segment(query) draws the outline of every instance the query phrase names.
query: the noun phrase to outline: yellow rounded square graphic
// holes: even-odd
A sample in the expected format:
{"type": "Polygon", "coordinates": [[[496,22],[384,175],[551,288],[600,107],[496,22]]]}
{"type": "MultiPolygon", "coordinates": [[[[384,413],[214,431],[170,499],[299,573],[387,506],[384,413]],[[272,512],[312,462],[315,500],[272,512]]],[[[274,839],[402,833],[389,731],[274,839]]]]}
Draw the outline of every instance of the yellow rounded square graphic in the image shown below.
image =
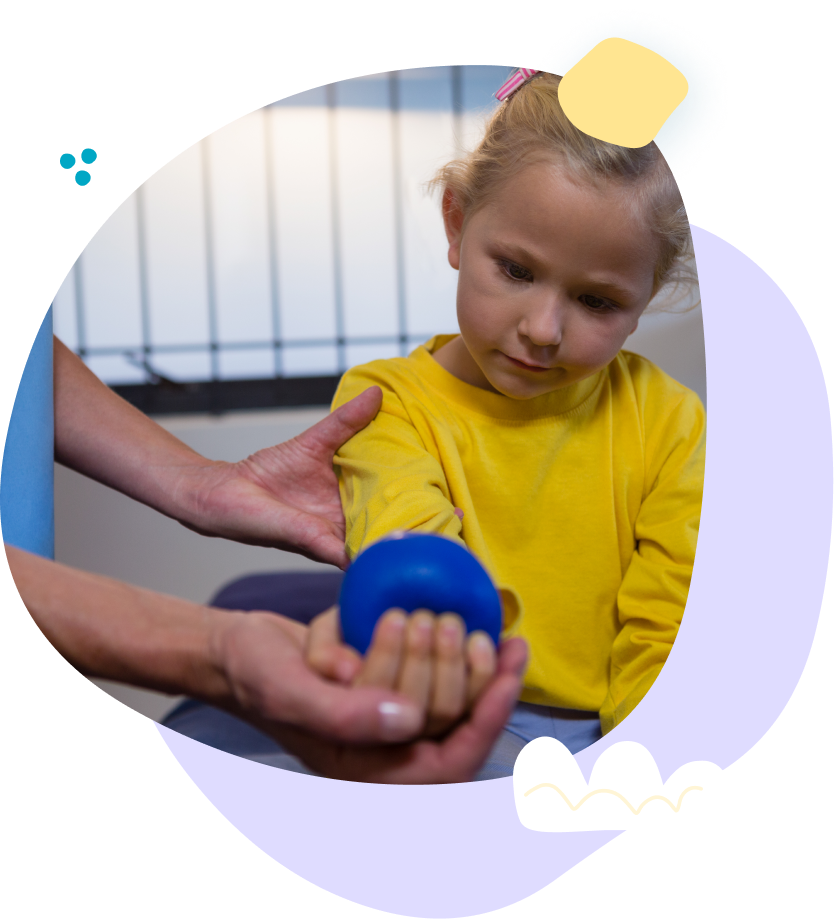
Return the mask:
{"type": "Polygon", "coordinates": [[[571,122],[582,131],[600,140],[626,147],[641,147],[651,142],[667,119],[688,93],[688,85],[684,76],[662,56],[638,44],[617,38],[603,40],[569,70],[560,83],[558,94],[563,110],[571,122]]]}

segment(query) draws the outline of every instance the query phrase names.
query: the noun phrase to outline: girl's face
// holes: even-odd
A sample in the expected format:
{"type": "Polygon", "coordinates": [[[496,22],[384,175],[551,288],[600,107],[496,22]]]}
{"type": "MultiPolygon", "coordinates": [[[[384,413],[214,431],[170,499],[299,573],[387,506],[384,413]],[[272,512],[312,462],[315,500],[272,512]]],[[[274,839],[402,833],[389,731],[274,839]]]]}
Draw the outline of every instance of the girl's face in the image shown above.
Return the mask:
{"type": "Polygon", "coordinates": [[[467,383],[517,399],[528,399],[570,385],[597,372],[611,361],[638,324],[638,320],[652,296],[658,252],[657,243],[614,185],[597,188],[575,184],[552,162],[527,165],[466,223],[453,195],[448,191],[444,200],[444,218],[449,245],[449,263],[459,271],[457,310],[461,335],[436,353],[441,365],[467,383]]]}

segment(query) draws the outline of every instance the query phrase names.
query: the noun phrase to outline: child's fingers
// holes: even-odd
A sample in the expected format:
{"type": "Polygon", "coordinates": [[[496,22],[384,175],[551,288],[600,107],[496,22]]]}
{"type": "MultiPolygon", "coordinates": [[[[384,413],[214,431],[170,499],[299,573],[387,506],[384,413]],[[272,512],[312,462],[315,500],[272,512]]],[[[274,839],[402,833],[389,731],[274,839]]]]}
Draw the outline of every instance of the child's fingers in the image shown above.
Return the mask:
{"type": "Polygon", "coordinates": [[[466,646],[466,654],[468,666],[467,708],[471,708],[495,674],[497,662],[496,650],[492,640],[487,633],[480,631],[469,634],[466,646]]]}
{"type": "Polygon", "coordinates": [[[405,653],[396,689],[414,701],[425,711],[428,707],[432,689],[434,640],[435,636],[435,615],[427,610],[417,610],[409,618],[406,634],[405,653]]]}
{"type": "Polygon", "coordinates": [[[441,734],[459,719],[465,711],[467,686],[466,659],[464,650],[465,628],[462,619],[455,614],[446,613],[437,618],[435,633],[435,657],[434,682],[427,724],[427,733],[434,735],[441,734]]]}
{"type": "Polygon", "coordinates": [[[362,659],[355,650],[343,642],[338,615],[338,607],[334,606],[313,619],[307,631],[305,658],[308,665],[323,677],[342,683],[350,683],[361,669],[362,659]]]}
{"type": "Polygon", "coordinates": [[[376,624],[371,645],[366,654],[363,666],[354,683],[357,686],[372,686],[393,689],[396,685],[403,657],[407,618],[404,611],[397,609],[386,611],[376,624]]]}

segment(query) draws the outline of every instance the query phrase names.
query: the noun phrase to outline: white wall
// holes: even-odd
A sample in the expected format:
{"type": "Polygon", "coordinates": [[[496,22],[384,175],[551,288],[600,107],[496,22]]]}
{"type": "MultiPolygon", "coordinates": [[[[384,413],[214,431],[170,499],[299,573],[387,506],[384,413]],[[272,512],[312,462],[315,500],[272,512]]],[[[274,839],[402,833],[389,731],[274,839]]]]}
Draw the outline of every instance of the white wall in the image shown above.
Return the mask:
{"type": "Polygon", "coordinates": [[[684,312],[672,313],[657,312],[642,316],[637,330],[625,343],[625,348],[643,355],[651,360],[680,382],[696,392],[706,407],[707,401],[707,390],[705,352],[701,307],[697,306],[684,312]]]}
{"type": "MultiPolygon", "coordinates": [[[[318,565],[297,555],[200,536],[171,520],[130,499],[61,466],[56,466],[56,557],[61,562],[198,602],[206,602],[217,589],[239,575],[254,571],[314,569],[318,565]]],[[[160,418],[162,424],[190,446],[212,459],[235,460],[301,432],[325,414],[326,408],[237,413],[221,417],[199,416],[160,418]]]]}
{"type": "Polygon", "coordinates": [[[496,102],[491,96],[507,75],[507,67],[460,67],[462,113],[453,114],[453,67],[438,67],[372,75],[305,92],[248,114],[206,137],[159,170],[121,205],[91,241],[54,298],[55,333],[70,347],[80,350],[91,369],[110,384],[143,382],[147,376],[139,360],[145,352],[154,371],[179,381],[333,374],[355,364],[399,354],[401,334],[413,345],[432,334],[455,331],[454,273],[447,263],[439,203],[426,195],[424,184],[453,156],[460,141],[473,142],[484,111],[496,102]]]}

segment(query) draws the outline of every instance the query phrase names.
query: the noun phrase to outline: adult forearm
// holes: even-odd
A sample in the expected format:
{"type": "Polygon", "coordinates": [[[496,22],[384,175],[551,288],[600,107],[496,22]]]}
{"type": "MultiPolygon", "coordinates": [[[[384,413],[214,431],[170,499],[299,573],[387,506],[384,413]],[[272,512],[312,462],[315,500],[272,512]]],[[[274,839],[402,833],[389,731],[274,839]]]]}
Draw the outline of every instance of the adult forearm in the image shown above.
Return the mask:
{"type": "Polygon", "coordinates": [[[214,660],[212,644],[225,619],[234,615],[102,577],[73,569],[6,545],[6,553],[17,588],[35,622],[58,651],[81,672],[164,692],[187,694],[220,704],[228,702],[231,694],[227,679],[214,660]]]}
{"type": "Polygon", "coordinates": [[[98,379],[81,360],[58,340],[54,339],[55,457],[57,461],[177,519],[190,517],[188,479],[195,471],[214,465],[121,398],[98,379]]]}

